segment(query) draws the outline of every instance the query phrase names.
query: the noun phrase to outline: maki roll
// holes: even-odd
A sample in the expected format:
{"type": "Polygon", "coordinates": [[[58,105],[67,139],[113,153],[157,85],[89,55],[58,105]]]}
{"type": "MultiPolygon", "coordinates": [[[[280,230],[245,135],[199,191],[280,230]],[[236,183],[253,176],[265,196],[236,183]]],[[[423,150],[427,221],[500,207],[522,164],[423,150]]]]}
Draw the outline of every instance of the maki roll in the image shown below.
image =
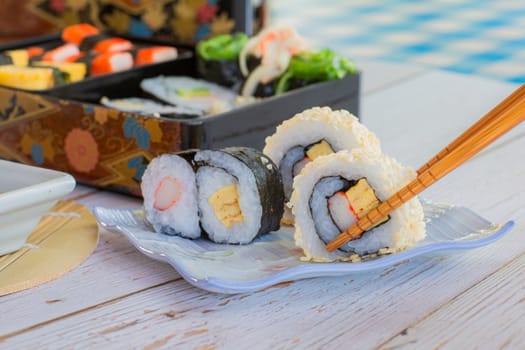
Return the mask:
{"type": "Polygon", "coordinates": [[[315,51],[304,51],[294,55],[291,59],[288,67],[284,73],[278,79],[275,90],[275,94],[280,94],[287,91],[314,83],[319,82],[344,78],[348,74],[356,73],[357,70],[354,63],[346,58],[329,49],[323,49],[315,51]]]}
{"type": "Polygon", "coordinates": [[[63,62],[59,63],[44,61],[34,61],[30,66],[41,67],[52,67],[57,69],[65,75],[64,82],[75,82],[83,80],[87,74],[87,68],[85,64],[80,62],[63,62]]]}
{"type": "Polygon", "coordinates": [[[249,38],[243,33],[237,33],[232,35],[228,34],[219,35],[209,39],[199,42],[196,47],[197,59],[197,71],[201,77],[209,81],[228,87],[238,88],[243,80],[243,76],[239,68],[238,58],[241,51],[249,38]]]}
{"type": "Polygon", "coordinates": [[[144,200],[144,207],[147,219],[157,232],[169,235],[178,235],[188,238],[198,238],[201,234],[199,223],[195,169],[193,161],[194,151],[187,151],[179,154],[165,154],[155,158],[150,162],[142,178],[141,189],[144,200]]]}
{"type": "Polygon", "coordinates": [[[90,76],[100,75],[122,71],[130,69],[133,67],[133,58],[130,52],[108,52],[96,56],[90,61],[89,68],[90,76]]]}
{"type": "Polygon", "coordinates": [[[231,109],[234,107],[237,96],[233,91],[213,83],[203,80],[182,76],[157,76],[159,77],[148,78],[141,81],[140,86],[142,90],[158,99],[185,109],[194,111],[191,113],[197,116],[217,114],[231,109]]]}
{"type": "MultiPolygon", "coordinates": [[[[26,67],[29,63],[29,54],[28,50],[20,49],[16,49],[18,50],[8,50],[1,54],[6,55],[10,58],[11,62],[12,63],[3,63],[6,64],[12,64],[19,67],[26,67]]],[[[2,60],[5,62],[5,59],[2,60]]]]}
{"type": "MultiPolygon", "coordinates": [[[[274,163],[278,164],[284,187],[285,201],[290,199],[294,177],[299,174],[305,165],[319,157],[343,150],[364,149],[372,153],[381,153],[380,143],[377,137],[358,121],[356,117],[347,111],[343,110],[334,111],[328,107],[313,107],[295,115],[278,126],[275,133],[266,139],[263,151],[274,163]]],[[[294,221],[288,208],[284,218],[284,223],[290,224],[294,221]]]]}
{"type": "Polygon", "coordinates": [[[139,66],[162,62],[173,60],[177,58],[178,53],[176,48],[171,46],[153,46],[151,47],[139,48],[132,50],[134,58],[134,62],[135,66],[139,66]]]}
{"type": "Polygon", "coordinates": [[[246,78],[242,88],[241,95],[245,97],[250,96],[266,97],[274,94],[273,87],[274,80],[286,70],[293,55],[294,55],[307,49],[307,42],[292,28],[287,26],[272,26],[263,30],[249,40],[243,48],[239,56],[239,65],[242,73],[246,78]],[[253,70],[249,70],[248,63],[250,57],[258,59],[260,64],[256,66],[253,70]]]}
{"type": "Polygon", "coordinates": [[[108,35],[102,34],[98,34],[96,35],[88,36],[83,39],[79,46],[80,51],[85,52],[96,54],[103,54],[111,52],[116,52],[125,51],[133,49],[133,44],[128,40],[123,38],[117,37],[113,37],[108,35]]]}
{"type": "Polygon", "coordinates": [[[53,87],[61,83],[62,83],[62,76],[58,70],[50,67],[21,67],[13,65],[0,65],[0,85],[27,90],[45,90],[53,87]]]}
{"type": "Polygon", "coordinates": [[[178,106],[162,104],[150,99],[134,97],[115,99],[111,99],[103,96],[100,100],[100,104],[115,109],[127,112],[137,113],[152,116],[175,117],[179,118],[189,116],[194,112],[193,110],[178,106]]]}
{"type": "Polygon", "coordinates": [[[162,155],[152,160],[144,173],[141,186],[147,218],[157,232],[172,235],[178,235],[188,238],[198,238],[203,230],[211,240],[218,243],[244,244],[251,242],[255,237],[278,229],[283,211],[283,193],[281,180],[276,166],[265,156],[257,150],[245,147],[232,147],[219,150],[205,150],[199,151],[191,150],[179,153],[162,155]]]}
{"type": "Polygon", "coordinates": [[[281,180],[276,166],[264,155],[255,149],[244,147],[230,147],[218,151],[206,150],[198,152],[195,156],[195,160],[198,166],[197,177],[198,196],[201,224],[211,240],[220,243],[238,243],[243,244],[251,242],[255,237],[278,229],[283,211],[283,201],[284,197],[281,180]]]}
{"type": "Polygon", "coordinates": [[[92,25],[85,23],[80,23],[76,24],[67,26],[62,30],[61,37],[64,42],[73,44],[79,46],[85,38],[96,35],[100,34],[100,30],[92,25]]]}
{"type": "Polygon", "coordinates": [[[75,44],[66,43],[55,48],[47,51],[42,55],[42,61],[46,61],[58,63],[61,62],[70,62],[73,57],[75,57],[81,53],[77,46],[73,45],[75,44]]]}
{"type": "Polygon", "coordinates": [[[1,54],[0,52],[0,65],[13,65],[13,60],[10,55],[7,54],[2,52],[1,54]]]}
{"type": "Polygon", "coordinates": [[[332,254],[325,249],[327,244],[378,205],[415,178],[415,172],[400,165],[397,161],[382,154],[367,152],[359,149],[351,151],[343,151],[319,158],[308,164],[294,182],[291,202],[295,219],[295,244],[302,248],[307,260],[320,261],[347,260],[359,255],[394,252],[405,249],[425,237],[425,225],[423,219],[423,209],[418,199],[414,198],[395,210],[374,227],[363,234],[361,238],[347,242],[332,254]]]}

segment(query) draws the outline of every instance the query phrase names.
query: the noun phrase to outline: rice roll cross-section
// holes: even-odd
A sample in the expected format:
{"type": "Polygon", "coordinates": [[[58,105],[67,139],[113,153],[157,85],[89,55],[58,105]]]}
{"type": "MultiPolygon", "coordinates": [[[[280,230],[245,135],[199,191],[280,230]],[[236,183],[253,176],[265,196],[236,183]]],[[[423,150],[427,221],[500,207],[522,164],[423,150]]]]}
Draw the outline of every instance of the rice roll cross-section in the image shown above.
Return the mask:
{"type": "Polygon", "coordinates": [[[178,235],[188,238],[198,238],[202,234],[199,224],[196,179],[193,157],[196,152],[191,150],[174,154],[163,154],[153,159],[149,164],[142,178],[141,189],[144,200],[144,206],[147,219],[157,232],[172,235],[178,235]]]}
{"type": "Polygon", "coordinates": [[[244,147],[231,147],[218,150],[205,150],[197,152],[194,159],[198,166],[196,179],[197,183],[201,226],[208,235],[210,239],[218,243],[236,243],[243,244],[251,242],[256,236],[279,229],[283,208],[284,196],[280,176],[277,168],[270,159],[255,149],[244,147]]]}
{"type": "Polygon", "coordinates": [[[360,150],[343,151],[319,158],[308,164],[294,180],[291,202],[295,219],[295,243],[304,250],[306,260],[319,261],[350,260],[357,255],[394,252],[405,249],[425,237],[425,225],[423,219],[423,209],[418,199],[414,198],[395,210],[374,227],[363,234],[361,238],[348,242],[333,253],[326,251],[326,245],[362,217],[405,185],[415,177],[415,172],[402,166],[395,160],[384,155],[360,150]]]}
{"type": "MultiPolygon", "coordinates": [[[[289,201],[292,190],[293,178],[300,173],[301,169],[308,163],[319,157],[342,150],[363,149],[371,153],[381,153],[380,143],[377,137],[359,122],[357,118],[346,110],[333,110],[328,107],[313,107],[295,115],[278,126],[275,133],[266,139],[266,143],[263,152],[277,164],[282,177],[285,195],[285,201],[289,201]]],[[[288,208],[284,219],[284,223],[294,223],[288,208]]]]}

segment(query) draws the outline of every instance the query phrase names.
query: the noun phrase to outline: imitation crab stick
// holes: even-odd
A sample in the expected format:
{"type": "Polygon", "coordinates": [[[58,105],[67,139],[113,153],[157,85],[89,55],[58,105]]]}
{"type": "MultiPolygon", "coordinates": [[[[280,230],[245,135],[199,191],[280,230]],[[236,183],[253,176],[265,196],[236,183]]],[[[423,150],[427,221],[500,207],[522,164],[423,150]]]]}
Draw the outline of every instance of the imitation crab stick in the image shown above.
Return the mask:
{"type": "Polygon", "coordinates": [[[62,34],[62,41],[73,44],[78,46],[87,37],[100,34],[100,30],[92,25],[85,23],[79,23],[81,24],[70,25],[63,29],[62,34]]]}
{"type": "Polygon", "coordinates": [[[114,37],[96,38],[88,37],[83,42],[81,46],[82,50],[85,51],[92,52],[96,54],[101,54],[111,52],[125,51],[133,49],[133,44],[128,40],[122,38],[114,37]]]}
{"type": "Polygon", "coordinates": [[[60,46],[54,49],[48,51],[43,55],[42,60],[44,61],[57,62],[55,63],[69,61],[71,58],[81,53],[78,47],[73,44],[68,43],[60,46]]]}
{"type": "Polygon", "coordinates": [[[121,71],[126,70],[132,68],[133,64],[133,59],[132,55],[128,52],[109,52],[96,56],[91,62],[90,75],[98,75],[121,71]]]}
{"type": "Polygon", "coordinates": [[[177,58],[177,51],[175,47],[167,46],[153,46],[155,47],[150,47],[138,49],[135,54],[135,65],[139,66],[149,64],[161,62],[171,60],[177,58]]]}

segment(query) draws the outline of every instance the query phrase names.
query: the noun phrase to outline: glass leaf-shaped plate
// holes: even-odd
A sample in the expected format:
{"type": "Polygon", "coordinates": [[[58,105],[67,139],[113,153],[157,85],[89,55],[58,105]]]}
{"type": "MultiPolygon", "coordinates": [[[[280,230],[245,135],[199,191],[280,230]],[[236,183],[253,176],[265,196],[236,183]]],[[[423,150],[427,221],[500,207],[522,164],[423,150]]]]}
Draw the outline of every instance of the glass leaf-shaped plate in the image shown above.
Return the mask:
{"type": "Polygon", "coordinates": [[[424,206],[427,229],[427,237],[409,249],[398,253],[371,258],[358,262],[316,263],[301,261],[302,251],[294,246],[292,227],[284,227],[277,231],[263,236],[248,245],[237,245],[217,244],[205,239],[193,240],[156,233],[145,222],[143,209],[113,209],[101,207],[94,207],[93,212],[99,223],[107,230],[124,234],[139,251],[152,258],[167,262],[173,266],[183,278],[195,286],[210,291],[224,293],[239,293],[255,291],[283,282],[306,278],[329,276],[338,276],[387,268],[403,261],[419,256],[477,248],[495,242],[511,229],[515,222],[510,221],[503,225],[494,224],[467,208],[443,204],[424,202],[424,206]]]}

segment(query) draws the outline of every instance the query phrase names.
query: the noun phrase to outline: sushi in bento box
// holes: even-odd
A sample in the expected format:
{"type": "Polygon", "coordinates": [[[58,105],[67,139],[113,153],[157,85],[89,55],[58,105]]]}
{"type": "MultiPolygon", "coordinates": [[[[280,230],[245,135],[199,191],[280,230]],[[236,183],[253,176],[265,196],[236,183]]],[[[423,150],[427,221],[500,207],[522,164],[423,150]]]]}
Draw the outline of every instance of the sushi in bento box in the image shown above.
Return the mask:
{"type": "Polygon", "coordinates": [[[191,50],[152,40],[140,38],[124,38],[101,32],[97,27],[82,23],[65,27],[61,33],[28,39],[15,43],[0,45],[0,85],[8,87],[51,94],[58,97],[64,89],[68,89],[71,85],[86,81],[95,81],[104,75],[131,70],[145,70],[158,68],[162,71],[168,71],[173,62],[186,59],[192,56],[191,50]]]}
{"type": "MultiPolygon", "coordinates": [[[[262,150],[265,138],[273,133],[277,125],[297,112],[313,106],[323,105],[346,109],[358,115],[359,103],[359,72],[354,69],[341,76],[319,79],[320,73],[313,77],[301,75],[301,69],[289,70],[295,60],[300,68],[303,61],[318,61],[323,57],[334,53],[318,50],[295,54],[294,50],[276,51],[285,58],[276,61],[290,63],[285,67],[275,66],[273,59],[267,67],[264,55],[252,50],[237,51],[236,55],[246,57],[246,73],[239,68],[243,77],[235,87],[216,84],[198,71],[196,55],[181,56],[181,49],[177,59],[86,79],[36,92],[0,87],[0,157],[68,172],[80,183],[140,196],[140,181],[149,162],[158,155],[189,149],[215,149],[233,146],[246,146],[262,150]],[[259,94],[257,90],[268,91],[269,86],[272,94],[259,94]],[[251,87],[246,89],[246,82],[251,79],[251,87]],[[282,91],[275,91],[280,84],[282,91]],[[243,89],[250,92],[243,95],[243,89]]],[[[254,44],[251,37],[245,44],[254,44]]],[[[207,60],[216,59],[213,53],[207,60]]]]}

